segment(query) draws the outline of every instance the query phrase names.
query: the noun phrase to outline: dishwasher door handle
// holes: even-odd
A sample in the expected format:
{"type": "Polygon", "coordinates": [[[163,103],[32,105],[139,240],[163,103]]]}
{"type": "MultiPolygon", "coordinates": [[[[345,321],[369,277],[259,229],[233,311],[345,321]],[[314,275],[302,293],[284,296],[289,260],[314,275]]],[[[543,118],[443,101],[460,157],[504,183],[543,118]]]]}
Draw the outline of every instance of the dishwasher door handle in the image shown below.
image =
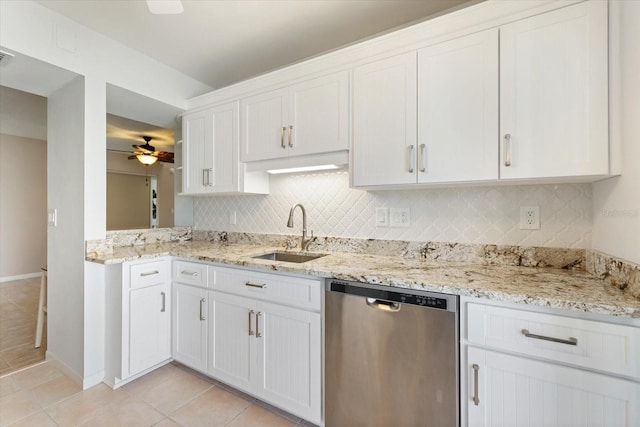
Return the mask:
{"type": "Polygon", "coordinates": [[[392,312],[396,312],[400,310],[401,304],[399,303],[386,301],[373,298],[366,298],[366,303],[368,306],[379,310],[392,312]]]}

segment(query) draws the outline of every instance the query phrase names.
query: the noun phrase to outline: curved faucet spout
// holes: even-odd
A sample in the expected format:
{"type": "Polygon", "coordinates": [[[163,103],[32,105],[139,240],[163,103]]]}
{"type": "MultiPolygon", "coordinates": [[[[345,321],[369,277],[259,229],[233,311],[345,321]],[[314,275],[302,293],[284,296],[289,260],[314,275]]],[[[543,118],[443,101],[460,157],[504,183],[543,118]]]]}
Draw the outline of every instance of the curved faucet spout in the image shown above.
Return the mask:
{"type": "Polygon", "coordinates": [[[301,249],[304,251],[308,250],[308,247],[314,239],[312,231],[311,233],[311,237],[307,239],[307,220],[306,211],[303,205],[297,202],[290,210],[289,217],[287,223],[287,227],[293,228],[294,224],[293,219],[294,212],[297,207],[301,208],[303,218],[302,231],[301,245],[301,249]]]}

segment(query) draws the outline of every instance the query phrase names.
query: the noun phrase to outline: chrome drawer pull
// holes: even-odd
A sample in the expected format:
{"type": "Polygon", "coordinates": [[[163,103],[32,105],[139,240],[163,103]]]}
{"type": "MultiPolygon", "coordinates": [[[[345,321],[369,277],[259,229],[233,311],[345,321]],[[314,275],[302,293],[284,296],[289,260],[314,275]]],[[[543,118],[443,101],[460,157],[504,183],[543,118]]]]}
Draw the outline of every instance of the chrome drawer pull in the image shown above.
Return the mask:
{"type": "Polygon", "coordinates": [[[248,313],[248,315],[249,323],[248,321],[249,327],[249,336],[253,336],[254,334],[254,333],[251,328],[252,324],[252,315],[255,313],[254,310],[250,310],[248,313]]]}
{"type": "Polygon", "coordinates": [[[282,149],[286,149],[285,139],[285,135],[286,127],[281,127],[280,130],[280,140],[281,138],[280,144],[282,149]]]}
{"type": "Polygon", "coordinates": [[[258,311],[256,315],[256,319],[255,323],[256,329],[256,338],[258,338],[262,337],[262,335],[259,331],[259,319],[262,314],[262,313],[258,311]]]}
{"type": "Polygon", "coordinates": [[[184,270],[179,274],[184,275],[188,275],[193,277],[197,277],[198,276],[198,272],[193,272],[184,270]]]}
{"type": "Polygon", "coordinates": [[[165,292],[161,292],[162,300],[162,305],[161,312],[165,312],[166,306],[166,296],[165,292]]]}
{"type": "Polygon", "coordinates": [[[265,284],[256,284],[251,282],[247,282],[246,281],[245,286],[257,288],[263,289],[267,287],[267,285],[265,284]]]}
{"type": "Polygon", "coordinates": [[[522,333],[525,337],[537,339],[560,343],[570,345],[576,346],[578,342],[577,338],[573,337],[569,337],[568,339],[564,339],[534,334],[530,333],[528,329],[522,329],[522,333]]]}
{"type": "Polygon", "coordinates": [[[140,276],[143,277],[159,274],[159,271],[157,270],[155,270],[151,272],[141,273],[140,272],[140,276]]]}
{"type": "Polygon", "coordinates": [[[479,365],[473,363],[472,368],[474,371],[474,395],[472,399],[474,403],[475,406],[478,406],[480,402],[478,394],[478,379],[479,365]]]}
{"type": "Polygon", "coordinates": [[[203,309],[203,303],[207,302],[206,301],[205,297],[200,300],[200,320],[202,321],[206,320],[206,317],[204,316],[203,309]]]}

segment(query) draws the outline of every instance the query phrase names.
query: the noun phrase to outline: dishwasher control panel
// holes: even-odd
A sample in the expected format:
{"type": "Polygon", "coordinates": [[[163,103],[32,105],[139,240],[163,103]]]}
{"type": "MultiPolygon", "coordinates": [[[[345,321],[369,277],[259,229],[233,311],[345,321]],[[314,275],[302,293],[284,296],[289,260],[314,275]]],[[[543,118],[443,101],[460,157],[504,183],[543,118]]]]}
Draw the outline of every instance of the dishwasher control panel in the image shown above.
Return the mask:
{"type": "Polygon", "coordinates": [[[457,311],[456,296],[423,291],[399,292],[385,289],[386,287],[355,282],[332,280],[329,285],[328,290],[332,292],[337,292],[382,300],[397,303],[414,305],[429,308],[451,311],[457,311]]]}

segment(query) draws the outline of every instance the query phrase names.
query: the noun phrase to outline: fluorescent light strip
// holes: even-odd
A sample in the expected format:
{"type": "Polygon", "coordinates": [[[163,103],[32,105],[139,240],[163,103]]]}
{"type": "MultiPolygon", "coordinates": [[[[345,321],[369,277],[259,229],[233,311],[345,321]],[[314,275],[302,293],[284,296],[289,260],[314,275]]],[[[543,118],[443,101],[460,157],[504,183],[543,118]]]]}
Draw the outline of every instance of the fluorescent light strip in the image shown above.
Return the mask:
{"type": "Polygon", "coordinates": [[[179,14],[184,12],[183,6],[180,0],[147,0],[147,5],[149,9],[152,14],[179,14]]]}
{"type": "Polygon", "coordinates": [[[279,169],[267,170],[267,173],[272,174],[282,174],[286,173],[305,172],[314,171],[327,170],[338,169],[341,167],[332,163],[328,165],[311,166],[305,167],[287,168],[283,169],[279,169]]]}

